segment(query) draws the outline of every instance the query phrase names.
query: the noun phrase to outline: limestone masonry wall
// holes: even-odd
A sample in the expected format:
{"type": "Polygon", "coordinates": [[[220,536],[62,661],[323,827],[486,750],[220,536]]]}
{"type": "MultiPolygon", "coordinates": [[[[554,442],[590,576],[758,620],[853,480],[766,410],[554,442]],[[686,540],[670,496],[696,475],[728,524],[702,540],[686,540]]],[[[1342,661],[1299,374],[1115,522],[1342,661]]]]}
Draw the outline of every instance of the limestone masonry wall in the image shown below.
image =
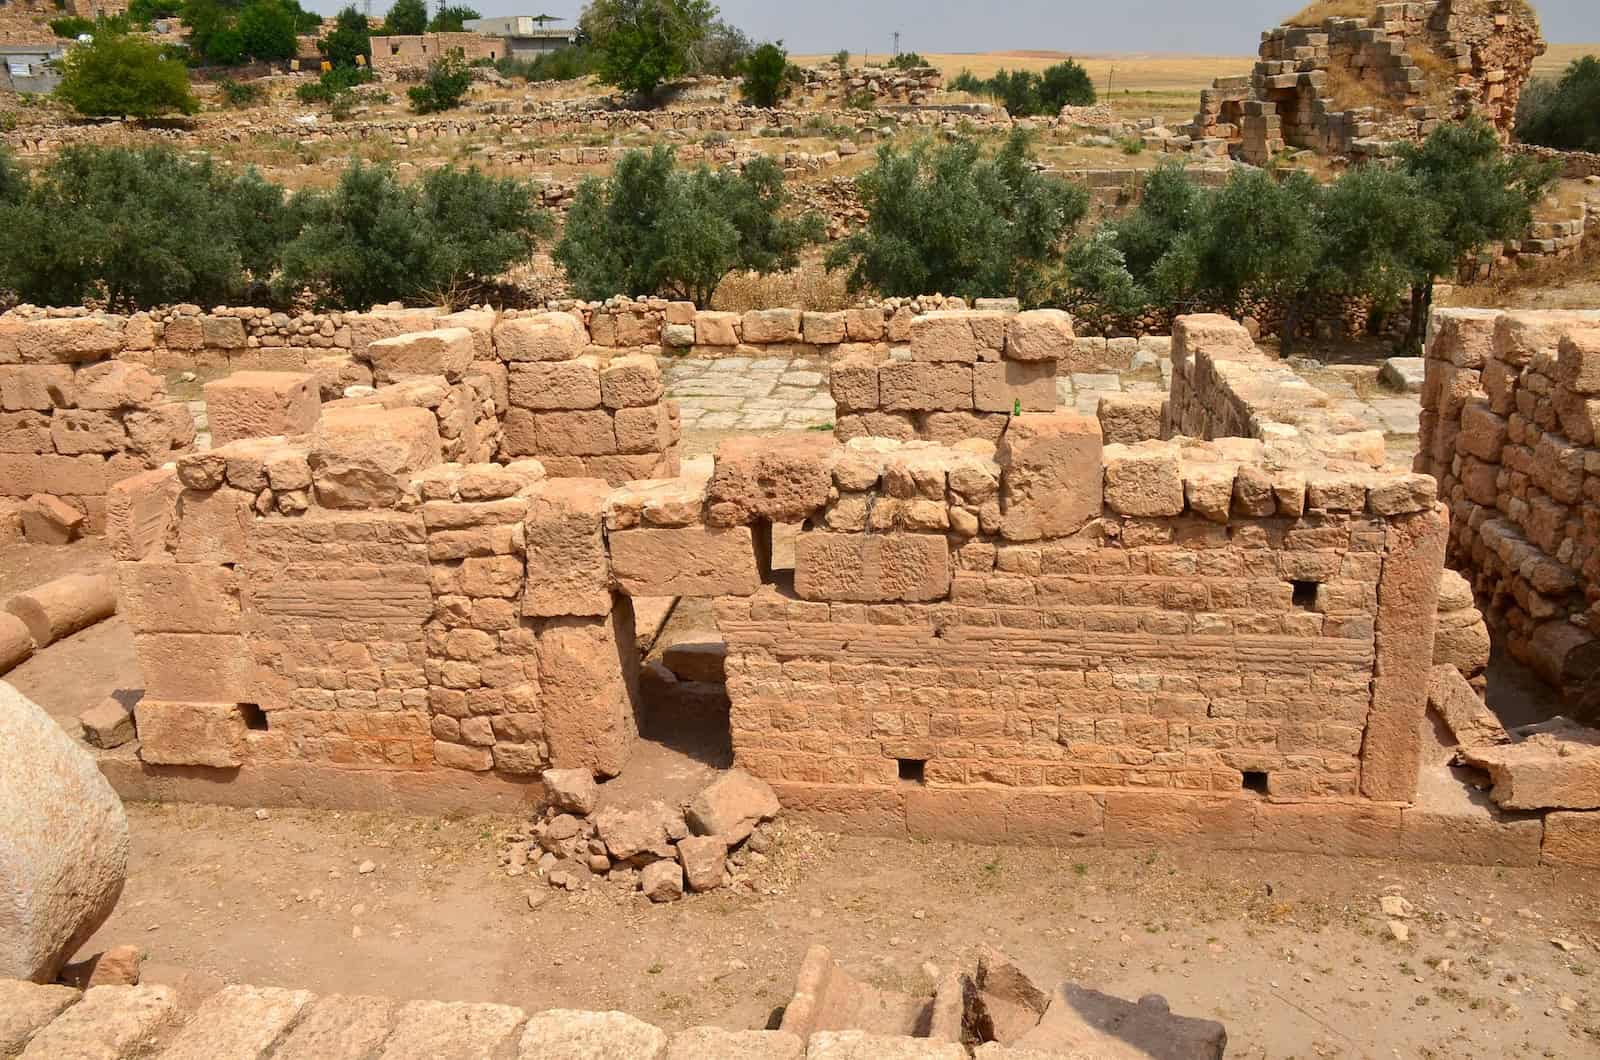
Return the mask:
{"type": "Polygon", "coordinates": [[[1509,650],[1557,686],[1578,694],[1594,673],[1600,650],[1595,636],[1600,615],[1600,449],[1600,313],[1473,310],[1437,310],[1433,317],[1427,355],[1417,470],[1436,476],[1453,516],[1448,562],[1468,576],[1491,622],[1504,629],[1509,650]]]}
{"type": "Polygon", "coordinates": [[[91,533],[103,529],[106,519],[106,494],[116,482],[162,464],[190,448],[195,438],[194,424],[184,404],[166,401],[164,379],[148,370],[118,359],[124,344],[120,322],[94,318],[24,321],[0,317],[0,514],[9,524],[20,502],[42,496],[57,498],[81,515],[91,533]]]}

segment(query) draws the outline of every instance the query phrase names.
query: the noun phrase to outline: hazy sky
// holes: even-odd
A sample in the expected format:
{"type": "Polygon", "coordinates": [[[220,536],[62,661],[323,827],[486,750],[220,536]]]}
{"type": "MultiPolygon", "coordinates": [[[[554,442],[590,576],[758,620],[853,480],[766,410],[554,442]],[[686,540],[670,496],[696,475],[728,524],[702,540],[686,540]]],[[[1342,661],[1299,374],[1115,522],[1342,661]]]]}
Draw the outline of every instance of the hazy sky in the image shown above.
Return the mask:
{"type": "MultiPolygon", "coordinates": [[[[1302,0],[912,0],[718,0],[724,16],[758,40],[781,39],[793,53],[831,53],[838,50],[888,52],[895,30],[901,32],[901,49],[935,52],[965,52],[1035,49],[1083,53],[1110,51],[1167,51],[1254,55],[1261,31],[1302,7],[1302,0]]],[[[1558,42],[1600,42],[1600,0],[1535,0],[1547,39],[1558,42]]],[[[486,15],[546,13],[573,18],[584,5],[576,0],[451,0],[470,4],[486,15]]],[[[316,0],[313,6],[324,11],[336,10],[345,0],[316,0]]],[[[373,13],[380,14],[391,0],[371,0],[373,13]]]]}

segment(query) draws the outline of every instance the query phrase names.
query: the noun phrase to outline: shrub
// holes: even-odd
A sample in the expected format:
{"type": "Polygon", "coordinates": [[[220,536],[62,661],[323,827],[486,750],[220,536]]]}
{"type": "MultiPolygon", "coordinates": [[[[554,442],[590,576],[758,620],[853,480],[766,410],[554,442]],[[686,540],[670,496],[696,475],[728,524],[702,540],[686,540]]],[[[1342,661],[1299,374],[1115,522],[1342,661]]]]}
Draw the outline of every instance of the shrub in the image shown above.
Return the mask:
{"type": "Polygon", "coordinates": [[[365,18],[354,5],[344,7],[337,15],[335,29],[318,40],[318,46],[325,58],[335,67],[356,67],[359,59],[368,65],[371,61],[370,29],[365,18]]]}
{"type": "Polygon", "coordinates": [[[672,150],[660,145],[650,152],[632,151],[623,156],[610,179],[588,179],[580,186],[555,255],[580,298],[605,298],[617,294],[681,298],[706,307],[724,277],[740,269],[763,274],[795,268],[800,248],[822,236],[822,223],[816,216],[782,217],[787,198],[782,171],[770,158],[756,157],[739,172],[710,169],[704,165],[688,171],[675,169],[672,150]]]}
{"type": "Polygon", "coordinates": [[[888,63],[889,68],[908,70],[925,68],[930,65],[917,52],[907,52],[894,56],[888,63]]]}
{"type": "Polygon", "coordinates": [[[409,36],[420,35],[426,31],[428,20],[426,0],[395,0],[385,18],[382,29],[384,35],[396,35],[409,36]]]}
{"type": "Polygon", "coordinates": [[[787,53],[780,42],[766,43],[757,48],[745,65],[742,93],[745,100],[758,107],[772,107],[787,92],[789,81],[789,67],[787,53]]]}
{"type": "Polygon", "coordinates": [[[28,187],[26,177],[8,149],[0,143],[0,206],[16,203],[21,200],[28,187]]]}
{"type": "Polygon", "coordinates": [[[61,62],[63,78],[54,94],[83,115],[149,118],[171,113],[194,114],[200,105],[190,91],[186,69],[181,63],[162,57],[158,47],[138,37],[114,34],[97,36],[92,43],[74,47],[61,62]]]}
{"type": "Polygon", "coordinates": [[[298,235],[282,249],[283,272],[276,285],[281,296],[308,289],[321,304],[355,308],[393,300],[414,301],[460,284],[487,280],[530,254],[537,239],[549,230],[549,219],[535,208],[533,185],[489,178],[474,169],[461,173],[448,168],[434,172],[417,185],[401,185],[392,167],[367,165],[353,160],[331,193],[301,192],[289,207],[305,219],[298,235]]]}
{"type": "Polygon", "coordinates": [[[170,18],[179,15],[183,6],[180,0],[132,0],[127,9],[127,15],[131,23],[144,25],[158,18],[170,18]]]}
{"type": "Polygon", "coordinates": [[[428,32],[465,32],[465,21],[478,19],[482,17],[478,11],[470,7],[462,6],[440,6],[434,17],[428,24],[428,32]]]}
{"type": "Polygon", "coordinates": [[[1563,150],[1600,151],[1600,57],[1590,55],[1574,61],[1556,84],[1540,82],[1525,92],[1518,110],[1516,132],[1522,141],[1563,150]]]}
{"type": "Polygon", "coordinates": [[[904,152],[891,145],[880,148],[875,167],[858,178],[857,185],[869,218],[866,226],[832,249],[827,259],[829,269],[848,268],[851,291],[871,287],[890,297],[940,292],[970,298],[1015,296],[1032,303],[1039,298],[1071,232],[1087,212],[1088,196],[1082,188],[1034,170],[1029,137],[1020,131],[1012,135],[994,158],[982,158],[977,141],[962,138],[938,149],[921,142],[904,152]]]}
{"type": "Polygon", "coordinates": [[[222,78],[217,84],[224,106],[241,109],[255,106],[264,101],[266,93],[263,87],[257,83],[235,81],[229,78],[222,78]]]}
{"type": "Polygon", "coordinates": [[[0,228],[9,234],[0,244],[0,275],[24,299],[42,304],[70,305],[96,298],[119,310],[176,302],[211,304],[226,301],[241,288],[247,269],[270,268],[265,239],[274,246],[284,227],[257,186],[242,190],[216,172],[209,161],[190,162],[168,148],[129,149],[74,146],[63,149],[40,173],[18,202],[0,208],[0,228]],[[260,227],[249,234],[241,204],[247,196],[252,203],[249,224],[260,227]]]}
{"type": "Polygon", "coordinates": [[[94,22],[88,19],[76,16],[62,18],[49,21],[50,29],[57,38],[74,39],[85,34],[92,34],[96,28],[94,22]]]}
{"type": "Polygon", "coordinates": [[[861,89],[847,95],[844,102],[846,109],[867,112],[876,110],[876,98],[869,89],[861,89]]]}
{"type": "Polygon", "coordinates": [[[422,83],[408,88],[407,93],[414,113],[427,114],[448,110],[458,106],[471,85],[471,72],[460,52],[456,51],[431,61],[422,83]]]}
{"type": "Polygon", "coordinates": [[[244,38],[240,31],[231,25],[216,31],[208,37],[203,54],[206,63],[213,66],[233,66],[244,62],[247,56],[244,38]]]}
{"type": "MultiPolygon", "coordinates": [[[[714,9],[708,0],[593,0],[582,15],[581,25],[599,56],[598,72],[601,80],[642,98],[651,95],[660,84],[696,69],[706,69],[712,65],[703,61],[698,51],[712,34],[714,9]]],[[[717,31],[725,36],[738,32],[722,26],[717,31]]]]}
{"type": "Polygon", "coordinates": [[[317,81],[304,83],[296,87],[296,96],[299,101],[309,104],[330,103],[340,94],[349,92],[357,86],[373,82],[377,78],[368,67],[336,66],[320,75],[317,81]]]}
{"type": "Polygon", "coordinates": [[[850,59],[851,53],[846,49],[842,49],[833,56],[833,62],[840,71],[847,71],[850,66],[850,59]]]}
{"type": "Polygon", "coordinates": [[[1055,115],[1066,105],[1092,105],[1096,100],[1096,93],[1091,80],[1081,65],[1070,59],[1046,69],[1042,74],[1021,70],[1013,72],[1001,69],[990,79],[980,79],[965,69],[948,85],[952,90],[993,97],[1000,101],[1013,116],[1055,115]]]}
{"type": "Polygon", "coordinates": [[[569,46],[525,60],[508,57],[498,60],[494,65],[499,73],[507,77],[519,77],[531,82],[542,81],[564,81],[578,79],[587,76],[597,68],[597,58],[591,49],[581,46],[569,46]]]}

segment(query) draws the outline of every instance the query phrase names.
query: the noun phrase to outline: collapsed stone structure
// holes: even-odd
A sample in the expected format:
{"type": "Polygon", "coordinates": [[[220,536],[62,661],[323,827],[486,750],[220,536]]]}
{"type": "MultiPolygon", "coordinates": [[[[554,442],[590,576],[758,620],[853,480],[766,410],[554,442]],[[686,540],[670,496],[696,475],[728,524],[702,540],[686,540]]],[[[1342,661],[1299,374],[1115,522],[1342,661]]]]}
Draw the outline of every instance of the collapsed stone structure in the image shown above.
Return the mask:
{"type": "Polygon", "coordinates": [[[0,502],[0,521],[13,522],[27,503],[37,508],[43,498],[51,498],[67,507],[48,506],[49,521],[58,526],[74,524],[76,515],[90,532],[99,532],[106,525],[106,493],[117,481],[159,466],[193,446],[193,420],[185,405],[167,400],[163,378],[120,357],[124,347],[121,322],[97,318],[34,320],[0,319],[0,502]]]}
{"type": "Polygon", "coordinates": [[[803,98],[846,106],[853,99],[869,99],[875,104],[900,104],[918,106],[928,102],[931,96],[942,88],[943,77],[938,69],[926,66],[913,68],[879,67],[842,68],[831,63],[820,66],[804,68],[801,72],[802,79],[797,87],[803,98]]]}
{"type": "Polygon", "coordinates": [[[1288,147],[1359,159],[1386,154],[1394,141],[1421,140],[1440,122],[1478,113],[1509,138],[1520,93],[1531,75],[1533,61],[1546,50],[1535,12],[1524,0],[1429,0],[1425,2],[1377,3],[1372,18],[1328,18],[1318,27],[1284,25],[1263,33],[1257,66],[1249,77],[1220,78],[1201,96],[1201,107],[1188,133],[1194,141],[1210,141],[1247,162],[1261,166],[1288,147]]]}
{"type": "Polygon", "coordinates": [[[1600,618],[1600,528],[1593,515],[1600,472],[1600,313],[1461,310],[1437,310],[1427,352],[1418,471],[1435,476],[1453,515],[1448,561],[1468,575],[1491,623],[1502,630],[1507,649],[1572,697],[1594,696],[1591,684],[1600,665],[1600,647],[1595,624],[1600,618]]]}
{"type": "Polygon", "coordinates": [[[430,64],[453,53],[468,62],[484,60],[492,62],[508,55],[506,38],[471,32],[430,32],[418,35],[395,35],[375,36],[371,38],[372,70],[381,76],[403,80],[418,80],[425,75],[430,64]]]}
{"type": "MultiPolygon", "coordinates": [[[[358,805],[507,805],[552,766],[613,776],[625,767],[639,712],[633,597],[713,597],[728,653],[726,671],[736,763],[773,786],[785,806],[846,828],[975,839],[1125,845],[1165,843],[1532,863],[1541,859],[1539,821],[1504,821],[1483,806],[1442,812],[1416,800],[1438,614],[1462,611],[1439,592],[1448,521],[1430,476],[1385,470],[1382,442],[1318,409],[1293,413],[1294,380],[1246,386],[1253,348],[1242,327],[1220,318],[1182,318],[1173,340],[1173,395],[1134,416],[1012,411],[996,437],[928,442],[810,435],[724,441],[714,459],[675,463],[670,410],[642,357],[604,361],[589,342],[623,320],[533,313],[478,331],[457,327],[371,341],[362,357],[378,389],[319,405],[314,422],[256,420],[258,433],[117,485],[113,543],[147,688],[138,712],[141,761],[107,760],[106,768],[128,792],[182,790],[185,777],[226,769],[206,798],[258,803],[299,799],[358,805]],[[638,455],[539,451],[541,416],[559,416],[561,437],[583,438],[604,423],[620,449],[639,423],[638,455]],[[793,575],[770,569],[773,527],[798,525],[793,575]],[[537,461],[515,443],[521,419],[532,420],[537,461]],[[495,365],[507,370],[509,402],[495,399],[495,365]]],[[[977,311],[908,320],[906,344],[877,366],[878,377],[959,371],[970,395],[981,366],[1059,362],[1078,341],[1059,317],[977,311]]],[[[723,320],[749,339],[849,338],[852,317],[770,312],[723,320]]],[[[1481,673],[1482,660],[1465,658],[1457,676],[1481,673]]]]}

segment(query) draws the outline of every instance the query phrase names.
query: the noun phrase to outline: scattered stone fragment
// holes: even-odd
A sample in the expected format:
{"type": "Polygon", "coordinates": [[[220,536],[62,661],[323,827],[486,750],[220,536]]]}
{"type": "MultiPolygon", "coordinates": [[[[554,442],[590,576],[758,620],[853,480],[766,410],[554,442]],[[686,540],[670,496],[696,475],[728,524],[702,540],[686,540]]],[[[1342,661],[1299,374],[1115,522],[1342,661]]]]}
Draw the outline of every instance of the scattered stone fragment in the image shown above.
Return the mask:
{"type": "Polygon", "coordinates": [[[780,809],[778,800],[770,785],[736,768],[720,777],[696,796],[685,810],[686,820],[697,835],[721,835],[732,845],[745,841],[758,823],[775,818],[780,809]]]}
{"type": "Polygon", "coordinates": [[[113,749],[129,742],[135,738],[135,732],[132,713],[114,698],[109,698],[81,713],[78,718],[86,743],[101,749],[113,749]]]}
{"type": "Polygon", "coordinates": [[[545,771],[542,778],[547,801],[555,808],[585,818],[594,812],[598,798],[598,787],[591,772],[583,769],[557,769],[545,771]]]}
{"type": "Polygon", "coordinates": [[[676,901],[684,895],[684,875],[682,867],[676,861],[658,861],[644,867],[641,876],[641,890],[649,900],[655,903],[664,903],[676,901]]]}
{"type": "Polygon", "coordinates": [[[520,1038],[520,1057],[541,1060],[634,1060],[657,1060],[667,1048],[667,1035],[658,1028],[620,1012],[587,1012],[564,1010],[551,1010],[530,1016],[520,1038]]]}
{"type": "Polygon", "coordinates": [[[689,889],[696,893],[712,890],[722,885],[726,866],[726,843],[722,836],[691,836],[680,840],[677,845],[678,857],[689,889]]]}
{"type": "Polygon", "coordinates": [[[130,986],[139,984],[143,957],[139,947],[131,945],[119,945],[111,948],[86,960],[67,965],[61,971],[60,982],[84,990],[99,986],[130,986]]]}

